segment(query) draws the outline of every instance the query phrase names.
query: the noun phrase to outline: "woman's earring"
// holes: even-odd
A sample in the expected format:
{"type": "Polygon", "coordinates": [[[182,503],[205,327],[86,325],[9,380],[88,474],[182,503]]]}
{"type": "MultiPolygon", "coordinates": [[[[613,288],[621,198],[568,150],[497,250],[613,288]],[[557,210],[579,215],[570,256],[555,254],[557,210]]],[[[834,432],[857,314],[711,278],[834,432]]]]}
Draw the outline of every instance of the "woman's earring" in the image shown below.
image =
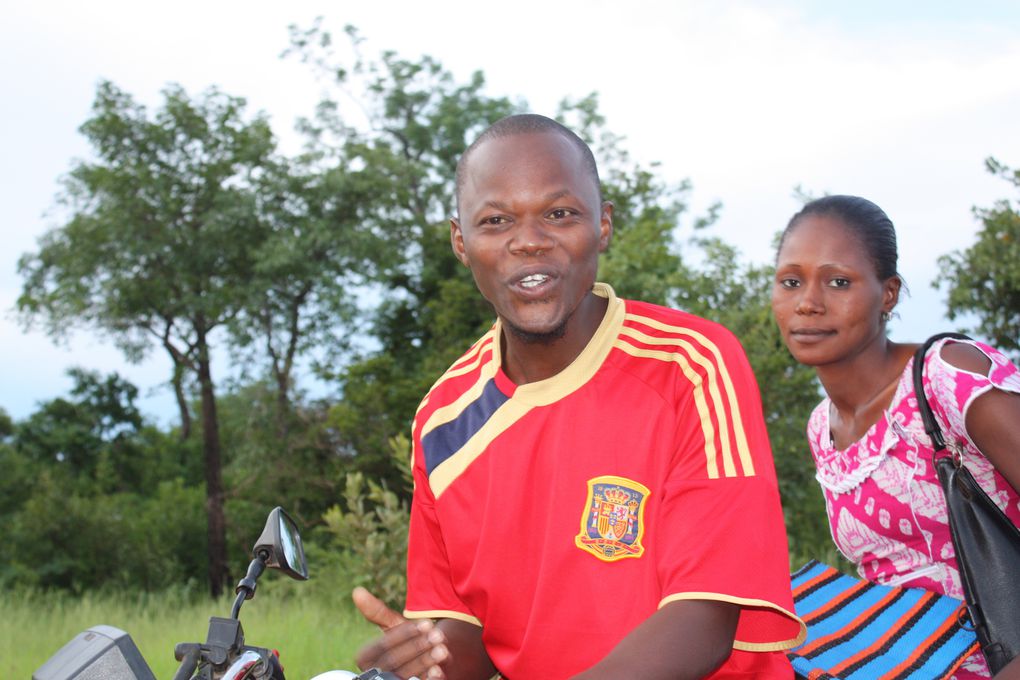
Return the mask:
{"type": "Polygon", "coordinates": [[[880,315],[881,320],[884,322],[888,322],[891,318],[891,314],[887,311],[882,311],[880,315]]]}

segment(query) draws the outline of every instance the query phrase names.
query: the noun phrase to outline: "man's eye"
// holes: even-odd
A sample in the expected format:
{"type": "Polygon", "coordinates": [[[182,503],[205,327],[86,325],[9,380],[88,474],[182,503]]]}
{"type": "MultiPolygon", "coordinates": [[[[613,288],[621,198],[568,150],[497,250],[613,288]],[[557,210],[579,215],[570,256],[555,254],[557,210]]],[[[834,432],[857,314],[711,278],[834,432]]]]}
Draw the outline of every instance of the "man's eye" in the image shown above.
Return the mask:
{"type": "Polygon", "coordinates": [[[779,280],[780,285],[785,288],[796,288],[800,286],[800,281],[795,279],[789,278],[785,278],[779,280]]]}
{"type": "Polygon", "coordinates": [[[560,209],[556,209],[550,212],[550,216],[554,219],[564,219],[575,213],[569,209],[561,208],[560,209]]]}
{"type": "Polygon", "coordinates": [[[481,223],[487,225],[500,225],[505,224],[509,221],[506,217],[497,215],[484,218],[481,223]]]}
{"type": "Polygon", "coordinates": [[[836,288],[844,288],[850,285],[850,280],[842,277],[838,277],[831,280],[829,286],[836,288]]]}

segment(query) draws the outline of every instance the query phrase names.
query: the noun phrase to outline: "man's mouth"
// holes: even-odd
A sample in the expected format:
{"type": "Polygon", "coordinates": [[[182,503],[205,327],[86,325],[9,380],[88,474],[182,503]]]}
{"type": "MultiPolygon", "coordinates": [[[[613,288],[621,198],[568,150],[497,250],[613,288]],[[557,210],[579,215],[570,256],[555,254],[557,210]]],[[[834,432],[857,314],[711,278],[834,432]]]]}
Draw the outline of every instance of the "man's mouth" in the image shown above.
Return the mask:
{"type": "Polygon", "coordinates": [[[533,289],[550,280],[549,276],[545,274],[531,274],[519,280],[518,284],[525,289],[533,289]]]}

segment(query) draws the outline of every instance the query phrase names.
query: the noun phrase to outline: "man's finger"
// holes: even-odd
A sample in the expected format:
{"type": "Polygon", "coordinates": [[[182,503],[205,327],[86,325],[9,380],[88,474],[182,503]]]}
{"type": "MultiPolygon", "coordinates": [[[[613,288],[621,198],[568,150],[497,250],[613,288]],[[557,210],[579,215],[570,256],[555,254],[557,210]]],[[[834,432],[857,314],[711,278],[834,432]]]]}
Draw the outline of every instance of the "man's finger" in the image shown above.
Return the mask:
{"type": "Polygon", "coordinates": [[[365,619],[376,625],[384,631],[408,620],[401,615],[387,606],[387,605],[364,588],[359,586],[352,591],[352,600],[365,619]]]}

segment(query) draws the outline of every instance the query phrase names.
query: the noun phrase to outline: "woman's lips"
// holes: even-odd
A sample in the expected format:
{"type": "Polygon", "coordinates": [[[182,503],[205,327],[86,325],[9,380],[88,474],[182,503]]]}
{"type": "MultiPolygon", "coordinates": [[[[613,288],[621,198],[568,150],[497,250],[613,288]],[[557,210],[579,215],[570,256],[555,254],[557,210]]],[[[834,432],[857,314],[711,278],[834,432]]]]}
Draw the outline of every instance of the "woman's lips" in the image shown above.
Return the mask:
{"type": "Polygon", "coordinates": [[[815,344],[835,335],[835,330],[808,328],[810,329],[799,329],[791,331],[790,335],[791,339],[803,344],[815,344]]]}

